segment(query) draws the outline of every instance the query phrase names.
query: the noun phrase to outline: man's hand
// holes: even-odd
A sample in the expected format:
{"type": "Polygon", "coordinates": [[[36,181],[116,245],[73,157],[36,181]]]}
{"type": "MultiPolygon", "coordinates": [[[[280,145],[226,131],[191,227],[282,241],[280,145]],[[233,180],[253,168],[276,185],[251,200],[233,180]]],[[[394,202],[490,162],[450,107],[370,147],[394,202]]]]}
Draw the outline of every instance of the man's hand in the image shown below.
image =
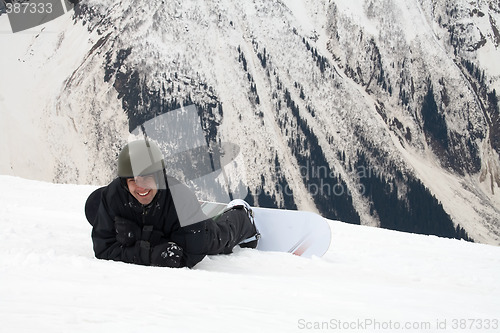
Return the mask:
{"type": "Polygon", "coordinates": [[[180,246],[173,242],[169,242],[167,243],[158,245],[154,247],[151,256],[151,265],[154,266],[168,267],[177,268],[181,266],[181,261],[183,254],[183,250],[180,246]]]}
{"type": "Polygon", "coordinates": [[[138,224],[132,221],[116,216],[115,219],[115,224],[116,238],[118,242],[125,246],[131,246],[135,244],[137,240],[141,240],[141,229],[138,224]]]}

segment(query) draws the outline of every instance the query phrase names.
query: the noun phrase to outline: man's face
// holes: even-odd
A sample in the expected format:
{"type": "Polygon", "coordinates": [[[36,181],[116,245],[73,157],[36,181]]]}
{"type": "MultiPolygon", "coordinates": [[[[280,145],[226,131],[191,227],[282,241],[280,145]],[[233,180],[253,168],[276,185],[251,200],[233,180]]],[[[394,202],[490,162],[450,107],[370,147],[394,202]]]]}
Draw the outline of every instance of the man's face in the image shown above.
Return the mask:
{"type": "Polygon", "coordinates": [[[156,183],[154,176],[140,176],[133,178],[127,178],[127,185],[130,193],[143,205],[148,205],[153,199],[158,191],[156,183]]]}

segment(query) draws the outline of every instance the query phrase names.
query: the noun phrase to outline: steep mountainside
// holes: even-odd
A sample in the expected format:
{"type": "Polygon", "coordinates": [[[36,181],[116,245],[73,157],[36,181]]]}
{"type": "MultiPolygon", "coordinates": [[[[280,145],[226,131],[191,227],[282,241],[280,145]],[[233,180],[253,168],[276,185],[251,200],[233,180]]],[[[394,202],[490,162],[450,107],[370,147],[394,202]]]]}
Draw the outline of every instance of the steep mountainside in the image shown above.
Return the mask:
{"type": "MultiPolygon", "coordinates": [[[[109,4],[100,0],[88,0],[76,5],[73,18],[64,17],[46,25],[47,30],[34,37],[6,36],[17,46],[7,52],[15,72],[37,73],[41,77],[22,85],[35,91],[44,104],[35,109],[26,101],[0,99],[12,120],[20,104],[44,130],[29,134],[38,139],[35,153],[43,151],[47,167],[39,177],[59,182],[104,183],[113,176],[115,155],[132,130],[146,121],[179,107],[194,104],[200,112],[201,124],[209,145],[226,141],[241,147],[239,168],[245,171],[228,172],[229,182],[243,184],[250,191],[247,200],[256,205],[316,210],[328,218],[400,230],[500,244],[500,119],[497,92],[500,86],[499,48],[500,9],[498,1],[373,0],[329,1],[325,0],[239,1],[224,0],[144,2],[129,0],[109,4]],[[54,73],[52,86],[42,85],[47,76],[40,73],[54,73]]],[[[0,172],[17,174],[27,162],[11,151],[0,172]]],[[[6,133],[13,130],[5,128],[1,140],[12,140],[6,133]]]]}

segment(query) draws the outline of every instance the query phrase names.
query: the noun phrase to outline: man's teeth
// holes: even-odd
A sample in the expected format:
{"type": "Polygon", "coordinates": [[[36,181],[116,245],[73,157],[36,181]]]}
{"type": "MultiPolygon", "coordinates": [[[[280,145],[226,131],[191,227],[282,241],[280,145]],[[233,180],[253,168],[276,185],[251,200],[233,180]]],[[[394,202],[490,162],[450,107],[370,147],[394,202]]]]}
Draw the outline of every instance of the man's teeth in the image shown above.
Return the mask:
{"type": "Polygon", "coordinates": [[[149,194],[150,190],[149,191],[142,193],[138,193],[139,196],[145,196],[149,194]]]}

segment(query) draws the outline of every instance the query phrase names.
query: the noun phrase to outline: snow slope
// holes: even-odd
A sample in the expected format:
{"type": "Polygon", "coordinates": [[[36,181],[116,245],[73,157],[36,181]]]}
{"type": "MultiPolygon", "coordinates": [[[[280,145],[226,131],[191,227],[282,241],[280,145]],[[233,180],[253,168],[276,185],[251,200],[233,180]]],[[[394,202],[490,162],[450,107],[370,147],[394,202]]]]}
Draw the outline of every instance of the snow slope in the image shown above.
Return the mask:
{"type": "MultiPolygon", "coordinates": [[[[461,320],[478,319],[472,323],[485,328],[487,319],[491,328],[499,326],[500,314],[500,248],[428,236],[413,235],[364,226],[354,226],[330,220],[333,239],[330,249],[323,258],[306,259],[282,253],[270,253],[239,249],[233,255],[208,257],[192,270],[145,267],[94,259],[90,237],[91,228],[83,214],[84,201],[94,186],[50,184],[8,176],[0,176],[6,190],[0,192],[0,324],[3,332],[268,332],[342,331],[382,331],[409,326],[414,331],[432,332],[442,328],[452,331],[461,320]]],[[[468,326],[464,331],[475,331],[468,326]]]]}

